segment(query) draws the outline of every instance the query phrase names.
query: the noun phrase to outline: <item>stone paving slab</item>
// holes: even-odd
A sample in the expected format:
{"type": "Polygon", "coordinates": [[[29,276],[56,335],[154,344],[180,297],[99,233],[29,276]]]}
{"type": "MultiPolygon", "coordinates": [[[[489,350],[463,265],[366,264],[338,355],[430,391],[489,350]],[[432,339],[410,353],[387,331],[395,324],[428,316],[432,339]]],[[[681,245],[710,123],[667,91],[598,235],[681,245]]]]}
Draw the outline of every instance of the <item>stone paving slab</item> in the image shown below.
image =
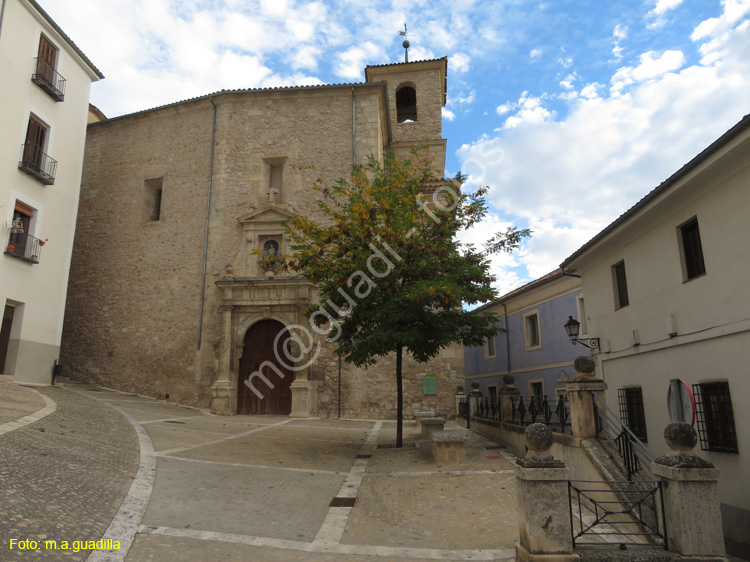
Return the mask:
{"type": "Polygon", "coordinates": [[[153,444],[154,450],[157,452],[178,447],[190,446],[214,440],[224,434],[216,433],[212,433],[183,428],[182,426],[171,426],[164,424],[153,424],[148,426],[148,432],[153,444]]]}
{"type": "Polygon", "coordinates": [[[170,422],[157,420],[152,422],[147,422],[144,426],[168,427],[183,428],[187,430],[203,431],[211,433],[226,434],[236,434],[263,427],[267,424],[249,423],[238,423],[224,422],[222,418],[216,419],[205,417],[195,417],[187,419],[177,419],[170,422]]]}
{"type": "Polygon", "coordinates": [[[56,540],[99,540],[129,489],[138,466],[138,446],[132,426],[116,411],[105,405],[57,387],[38,387],[38,391],[52,399],[57,405],[57,411],[39,421],[0,437],[0,560],[34,560],[55,561],[85,560],[90,551],[55,551],[43,549],[32,551],[9,551],[9,539],[56,540]]]}
{"type": "Polygon", "coordinates": [[[0,401],[0,424],[10,421],[15,421],[41,409],[45,406],[44,400],[33,390],[13,383],[0,381],[0,395],[2,398],[0,401]]]}
{"type": "Polygon", "coordinates": [[[331,428],[327,428],[320,426],[306,427],[298,425],[285,425],[271,428],[258,435],[265,437],[274,437],[288,439],[297,439],[320,440],[331,442],[344,442],[363,443],[366,441],[372,427],[372,421],[368,430],[361,429],[351,430],[331,428]]]}
{"type": "MultiPolygon", "coordinates": [[[[207,560],[219,562],[243,562],[252,561],[275,562],[423,562],[434,561],[435,558],[401,557],[386,554],[376,555],[368,555],[345,553],[308,552],[297,550],[275,549],[226,542],[199,540],[188,538],[165,536],[139,535],[131,550],[134,560],[141,562],[177,562],[207,560]]],[[[508,552],[506,556],[486,558],[505,562],[510,562],[515,559],[514,553],[508,552]]],[[[443,560],[466,560],[466,558],[443,558],[443,560]]],[[[483,558],[473,558],[478,560],[483,558]]]]}
{"type": "Polygon", "coordinates": [[[271,466],[306,468],[306,469],[348,472],[356,455],[362,446],[355,444],[336,443],[334,448],[330,443],[305,441],[279,438],[275,439],[265,439],[248,436],[175,454],[175,456],[186,458],[271,466]]]}
{"type": "Polygon", "coordinates": [[[513,545],[518,539],[518,525],[516,513],[516,492],[513,474],[464,475],[438,474],[426,476],[366,476],[359,490],[357,508],[352,510],[341,544],[374,544],[423,548],[464,549],[491,549],[501,545],[513,545]]]}
{"type": "Polygon", "coordinates": [[[345,476],[214,464],[207,465],[163,457],[158,459],[156,483],[142,525],[163,526],[271,537],[310,542],[314,539],[328,512],[328,505],[341,486],[345,476]]]}

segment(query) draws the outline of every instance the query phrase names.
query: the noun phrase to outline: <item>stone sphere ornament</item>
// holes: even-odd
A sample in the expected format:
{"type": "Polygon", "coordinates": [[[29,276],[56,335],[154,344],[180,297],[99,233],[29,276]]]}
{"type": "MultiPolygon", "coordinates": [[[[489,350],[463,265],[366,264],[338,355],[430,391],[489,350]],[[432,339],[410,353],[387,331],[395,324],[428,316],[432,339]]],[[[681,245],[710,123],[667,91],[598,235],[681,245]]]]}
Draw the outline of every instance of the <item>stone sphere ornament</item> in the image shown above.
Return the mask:
{"type": "Polygon", "coordinates": [[[578,374],[579,378],[586,379],[591,379],[595,378],[594,373],[595,367],[595,363],[591,357],[586,355],[581,355],[576,358],[574,362],[574,368],[578,374]]]}
{"type": "Polygon", "coordinates": [[[693,450],[697,444],[698,440],[697,434],[694,428],[689,424],[685,422],[674,422],[667,425],[664,432],[664,437],[666,444],[671,448],[670,455],[690,455],[694,454],[693,450]]]}
{"type": "Polygon", "coordinates": [[[515,376],[508,374],[503,376],[503,382],[506,387],[513,387],[515,380],[515,376]]]}
{"type": "Polygon", "coordinates": [[[545,453],[551,449],[553,442],[553,437],[552,432],[546,425],[539,423],[536,423],[529,425],[525,431],[525,439],[530,452],[533,451],[536,453],[545,453]]]}

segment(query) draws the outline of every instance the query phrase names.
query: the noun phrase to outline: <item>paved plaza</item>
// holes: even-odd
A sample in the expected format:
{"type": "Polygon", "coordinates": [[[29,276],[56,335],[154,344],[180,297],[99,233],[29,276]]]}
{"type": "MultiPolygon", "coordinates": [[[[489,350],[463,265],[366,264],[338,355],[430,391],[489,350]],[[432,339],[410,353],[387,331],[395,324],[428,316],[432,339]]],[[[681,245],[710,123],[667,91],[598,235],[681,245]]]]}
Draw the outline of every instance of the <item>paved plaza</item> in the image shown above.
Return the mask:
{"type": "Polygon", "coordinates": [[[421,441],[415,422],[405,422],[405,449],[387,447],[395,442],[395,421],[298,419],[276,416],[223,416],[71,381],[55,387],[28,388],[0,381],[0,560],[175,561],[330,561],[513,560],[518,534],[513,456],[478,435],[469,433],[465,464],[439,466],[433,460],[429,441],[421,441]],[[101,541],[100,548],[120,542],[120,549],[73,551],[73,541],[101,541]],[[37,549],[10,548],[10,539],[38,541],[37,549]],[[348,498],[353,507],[329,507],[334,498],[348,498]]]}

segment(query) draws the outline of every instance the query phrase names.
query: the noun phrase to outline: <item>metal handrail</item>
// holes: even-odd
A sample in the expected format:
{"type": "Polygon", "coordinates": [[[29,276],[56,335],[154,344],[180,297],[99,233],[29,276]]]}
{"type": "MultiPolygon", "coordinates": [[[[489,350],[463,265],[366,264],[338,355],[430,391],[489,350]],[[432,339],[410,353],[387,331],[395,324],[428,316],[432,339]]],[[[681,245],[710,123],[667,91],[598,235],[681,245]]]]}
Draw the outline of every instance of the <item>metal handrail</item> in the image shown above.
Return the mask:
{"type": "Polygon", "coordinates": [[[634,483],[656,480],[650,469],[650,465],[656,458],[646,445],[626,426],[620,420],[615,413],[596,393],[592,393],[595,413],[596,434],[599,442],[609,450],[615,461],[625,474],[628,480],[634,483]]]}
{"type": "Polygon", "coordinates": [[[5,253],[33,263],[39,263],[39,256],[41,252],[41,248],[42,244],[40,239],[25,233],[12,233],[5,248],[5,253]]]}
{"type": "Polygon", "coordinates": [[[61,76],[49,62],[40,57],[35,57],[35,70],[31,77],[33,81],[43,88],[49,94],[58,101],[64,101],[66,83],[66,79],[61,76]]]}
{"type": "Polygon", "coordinates": [[[54,184],[57,165],[57,161],[52,158],[43,151],[42,148],[32,143],[28,142],[22,145],[22,156],[19,164],[19,168],[37,179],[48,186],[54,184]]]}

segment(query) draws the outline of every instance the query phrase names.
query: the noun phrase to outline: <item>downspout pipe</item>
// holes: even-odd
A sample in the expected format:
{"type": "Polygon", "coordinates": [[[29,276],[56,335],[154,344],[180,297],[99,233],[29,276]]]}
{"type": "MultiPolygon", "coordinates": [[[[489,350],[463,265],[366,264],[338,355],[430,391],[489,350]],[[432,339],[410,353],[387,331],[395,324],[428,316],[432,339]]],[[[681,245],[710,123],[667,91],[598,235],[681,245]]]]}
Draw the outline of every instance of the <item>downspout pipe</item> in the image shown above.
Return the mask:
{"type": "Polygon", "coordinates": [[[356,106],[355,104],[356,100],[355,95],[355,91],[354,87],[351,88],[352,98],[352,166],[356,165],[356,106]]]}
{"type": "Polygon", "coordinates": [[[510,376],[511,374],[511,352],[509,334],[509,329],[507,308],[504,302],[501,303],[504,309],[504,322],[505,326],[506,346],[507,371],[510,376]]]}
{"type": "Polygon", "coordinates": [[[200,351],[202,340],[202,328],[204,315],[207,267],[208,243],[210,218],[212,185],[215,144],[215,138],[217,114],[217,106],[214,102],[213,97],[209,97],[209,101],[213,107],[212,122],[211,144],[210,151],[209,172],[207,196],[207,206],[205,223],[204,244],[200,308],[199,332],[198,336],[197,347],[200,351]]]}

